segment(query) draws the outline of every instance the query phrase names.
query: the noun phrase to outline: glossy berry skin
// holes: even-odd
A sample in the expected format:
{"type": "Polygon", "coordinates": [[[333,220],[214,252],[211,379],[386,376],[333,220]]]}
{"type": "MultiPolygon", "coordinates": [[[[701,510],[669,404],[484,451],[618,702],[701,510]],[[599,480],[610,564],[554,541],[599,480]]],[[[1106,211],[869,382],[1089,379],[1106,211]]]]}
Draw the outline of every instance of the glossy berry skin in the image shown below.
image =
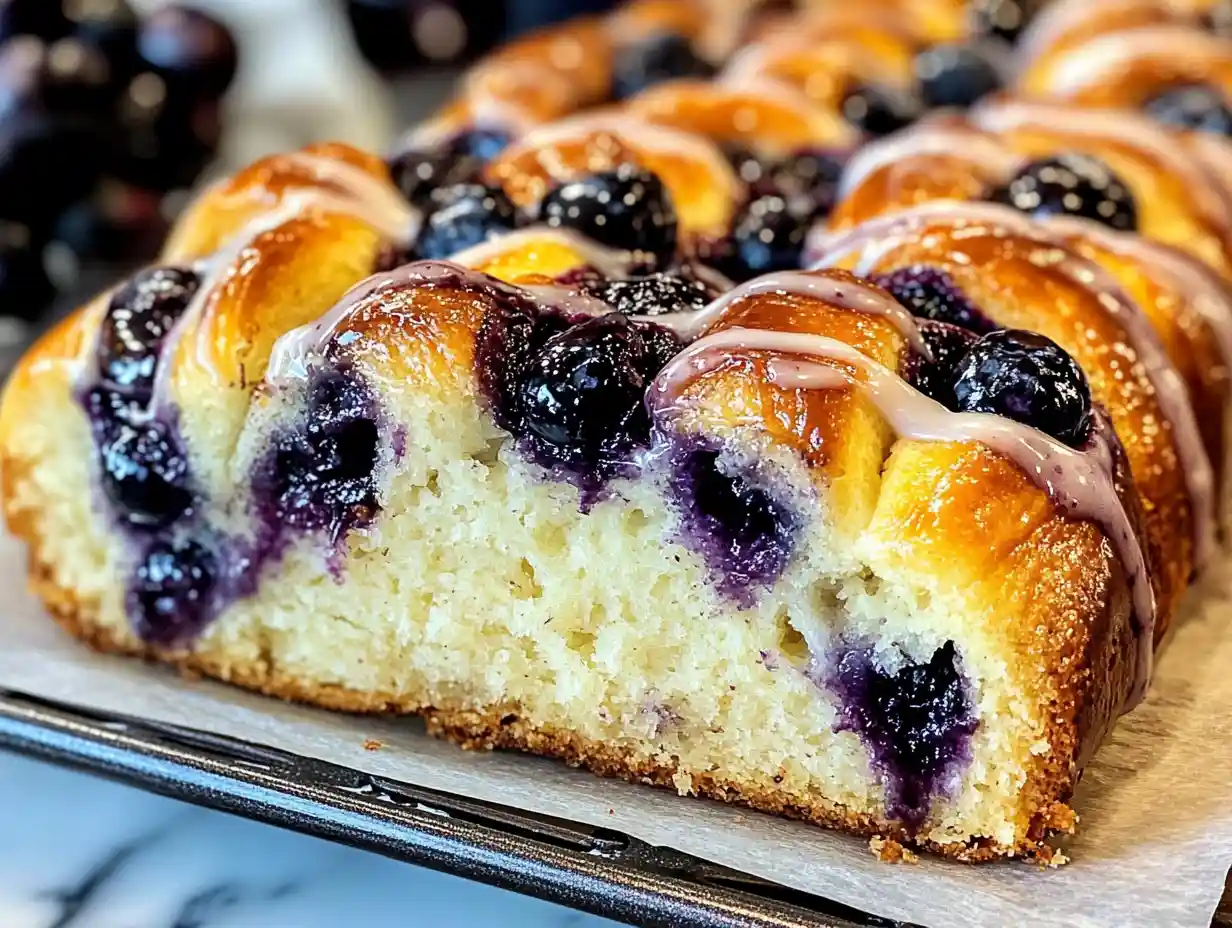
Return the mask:
{"type": "Polygon", "coordinates": [[[445,259],[467,248],[477,245],[494,236],[512,230],[517,222],[516,208],[500,188],[492,188],[479,184],[461,184],[438,189],[430,195],[430,209],[414,247],[415,253],[419,259],[445,259]]]}
{"type": "Polygon", "coordinates": [[[392,179],[405,198],[414,206],[424,207],[437,189],[468,183],[477,183],[486,161],[495,156],[505,144],[503,134],[476,130],[459,136],[443,147],[426,149],[410,149],[395,156],[389,164],[392,179]]]}
{"type": "Polygon", "coordinates": [[[615,170],[589,175],[566,183],[550,192],[540,205],[540,220],[549,227],[573,229],[603,244],[616,248],[642,252],[663,261],[674,252],[677,242],[677,219],[675,207],[666,188],[657,176],[635,165],[623,164],[615,170]]]}
{"type": "Polygon", "coordinates": [[[915,68],[923,104],[929,108],[951,107],[967,109],[982,97],[994,92],[1002,86],[1001,73],[986,50],[971,45],[938,45],[923,52],[916,57],[915,68]]]}
{"type": "Polygon", "coordinates": [[[0,315],[31,321],[39,319],[55,293],[44,266],[42,248],[29,227],[20,224],[0,221],[0,315]]]}
{"type": "Polygon", "coordinates": [[[877,137],[890,134],[908,126],[922,114],[919,101],[909,95],[873,86],[855,87],[842,102],[842,112],[845,119],[868,136],[877,137]]]}
{"type": "Polygon", "coordinates": [[[802,151],[786,157],[773,166],[770,176],[774,191],[790,198],[801,198],[808,201],[817,214],[828,214],[836,201],[838,186],[846,160],[840,153],[820,151],[802,151]]]}
{"type": "Polygon", "coordinates": [[[159,350],[166,336],[187,307],[198,289],[200,280],[192,271],[171,267],[144,270],[136,275],[111,298],[100,332],[98,350],[100,373],[105,384],[136,396],[147,396],[153,385],[159,350]]]}
{"type": "Polygon", "coordinates": [[[498,129],[486,128],[474,128],[458,135],[451,140],[446,147],[446,151],[456,158],[469,157],[485,163],[495,158],[509,145],[511,138],[508,133],[498,129]]]}
{"type": "Polygon", "coordinates": [[[708,290],[702,282],[662,273],[644,277],[611,281],[597,288],[597,295],[617,311],[626,315],[654,316],[702,309],[710,300],[708,290]]]}
{"type": "Polygon", "coordinates": [[[210,603],[217,570],[214,556],[203,545],[191,540],[155,542],[146,552],[135,572],[128,594],[128,611],[136,634],[144,641],[162,645],[172,645],[190,638],[202,630],[209,617],[210,603]]]}
{"type": "Polygon", "coordinates": [[[903,365],[903,377],[920,392],[951,409],[956,407],[953,386],[957,373],[957,366],[979,337],[975,333],[952,324],[922,319],[918,324],[919,331],[928,347],[931,357],[927,358],[916,352],[910,354],[903,365]]]}
{"type": "Polygon", "coordinates": [[[973,30],[977,35],[994,36],[1009,42],[1015,42],[1024,29],[1049,0],[972,0],[970,7],[973,30]]]}
{"type": "Polygon", "coordinates": [[[170,525],[188,512],[194,500],[187,487],[188,467],[186,454],[168,428],[155,420],[139,424],[114,424],[106,430],[111,433],[101,445],[102,485],[105,495],[115,508],[118,518],[133,528],[154,529],[170,525]]]}
{"type": "Polygon", "coordinates": [[[803,249],[808,232],[812,225],[813,217],[807,207],[776,195],[767,195],[754,200],[736,220],[732,233],[733,262],[731,268],[725,268],[733,278],[745,279],[775,271],[800,268],[803,249]]]}
{"type": "Polygon", "coordinates": [[[186,93],[203,100],[215,100],[222,96],[232,83],[238,67],[238,51],[232,35],[224,25],[198,10],[173,4],[159,8],[142,22],[137,37],[138,52],[143,63],[161,77],[179,93],[186,93]]]}
{"type": "Polygon", "coordinates": [[[1007,186],[993,193],[991,199],[1004,203],[1034,217],[1065,216],[1090,219],[1120,231],[1134,231],[1137,227],[1137,213],[1135,201],[1128,187],[1103,162],[1074,152],[1028,163],[1007,186]]]}
{"type": "Polygon", "coordinates": [[[1232,110],[1221,92],[1213,87],[1199,84],[1175,87],[1153,98],[1144,105],[1145,112],[1158,121],[1177,128],[1207,132],[1232,137],[1232,110]]]}
{"type": "Polygon", "coordinates": [[[1001,330],[984,336],[972,346],[957,366],[954,387],[955,408],[959,411],[989,413],[1003,416],[1033,427],[1076,448],[1086,440],[1090,426],[1092,403],[1089,384],[1084,373],[1072,357],[1053,341],[1039,334],[1018,330],[1001,330]]]}
{"type": "Polygon", "coordinates": [[[649,381],[643,362],[643,345],[635,329],[620,315],[598,317],[571,328],[549,339],[534,359],[519,386],[518,402],[528,432],[547,443],[589,457],[599,456],[605,448],[621,442],[634,427],[641,431],[642,400],[649,381]]]}
{"type": "Polygon", "coordinates": [[[981,333],[990,331],[996,326],[975,307],[949,275],[941,269],[925,266],[910,266],[885,274],[874,275],[871,280],[889,292],[917,318],[942,322],[981,333]]]}
{"type": "Polygon", "coordinates": [[[761,185],[768,182],[775,163],[772,159],[763,158],[752,149],[739,143],[729,142],[722,145],[723,153],[739,179],[746,185],[755,190],[762,190],[761,185]]]}
{"type": "Polygon", "coordinates": [[[701,78],[712,76],[715,69],[711,64],[698,56],[688,39],[678,34],[668,33],[654,36],[623,49],[617,54],[613,76],[613,98],[624,99],[660,82],[678,78],[694,77],[701,78]]]}

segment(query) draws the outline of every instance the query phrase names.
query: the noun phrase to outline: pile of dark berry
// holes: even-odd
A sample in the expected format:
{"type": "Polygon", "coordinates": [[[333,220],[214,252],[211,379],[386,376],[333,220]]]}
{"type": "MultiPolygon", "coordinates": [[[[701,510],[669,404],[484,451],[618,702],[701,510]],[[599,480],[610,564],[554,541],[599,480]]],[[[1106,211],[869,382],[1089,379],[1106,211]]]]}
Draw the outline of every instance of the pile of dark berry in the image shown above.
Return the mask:
{"type": "Polygon", "coordinates": [[[141,261],[154,255],[167,231],[167,211],[175,193],[193,185],[214,155],[220,139],[220,100],[236,75],[237,47],[227,28],[205,14],[179,5],[164,6],[143,19],[123,0],[0,0],[0,317],[34,322],[44,314],[60,289],[72,288],[80,268],[93,264],[141,261]]]}

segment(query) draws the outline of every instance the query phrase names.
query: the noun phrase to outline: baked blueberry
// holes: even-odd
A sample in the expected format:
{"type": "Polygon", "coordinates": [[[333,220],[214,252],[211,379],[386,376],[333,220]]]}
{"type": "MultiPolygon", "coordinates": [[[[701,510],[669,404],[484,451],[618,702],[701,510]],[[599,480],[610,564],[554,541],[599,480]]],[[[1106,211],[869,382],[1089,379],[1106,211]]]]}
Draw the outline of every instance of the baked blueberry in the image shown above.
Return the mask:
{"type": "Polygon", "coordinates": [[[190,509],[193,501],[188,486],[188,465],[184,450],[167,427],[152,420],[141,424],[118,424],[100,448],[103,490],[122,521],[136,528],[159,528],[175,522],[190,509]]]}
{"type": "Polygon", "coordinates": [[[455,157],[469,157],[485,163],[495,158],[507,147],[512,139],[508,133],[498,129],[484,128],[473,128],[454,137],[446,147],[448,152],[455,157]]]}
{"type": "Polygon", "coordinates": [[[613,96],[617,99],[627,98],[655,84],[675,78],[712,76],[715,69],[710,63],[699,57],[686,37],[672,32],[653,36],[623,49],[617,54],[613,74],[613,96]]]}
{"type": "Polygon", "coordinates": [[[739,143],[729,142],[722,145],[724,155],[741,181],[752,189],[760,191],[764,183],[768,181],[775,164],[772,160],[763,158],[752,149],[739,143]]]}
{"type": "Polygon", "coordinates": [[[753,200],[736,220],[731,235],[734,266],[725,269],[733,278],[746,279],[765,273],[801,267],[802,252],[808,232],[813,223],[813,215],[809,205],[777,195],[766,195],[753,200]]]}
{"type": "Polygon", "coordinates": [[[180,317],[196,292],[200,282],[198,276],[190,270],[172,267],[162,267],[141,271],[111,297],[102,325],[97,349],[102,380],[108,385],[136,396],[146,396],[153,384],[158,355],[165,337],[180,317]]]}
{"type": "Polygon", "coordinates": [[[926,661],[915,662],[903,659],[897,668],[884,667],[870,648],[853,648],[840,654],[826,682],[839,698],[838,730],[858,733],[887,791],[887,812],[910,827],[924,822],[933,796],[944,793],[969,756],[969,741],[978,724],[953,642],[947,642],[926,661]]]}
{"type": "Polygon", "coordinates": [[[238,65],[238,53],[234,39],[228,29],[217,20],[196,9],[177,5],[167,5],[153,12],[142,23],[137,37],[139,54],[142,61],[178,92],[185,92],[198,99],[213,100],[222,96],[234,79],[238,65]]]}
{"type": "Polygon", "coordinates": [[[1018,330],[1001,330],[982,336],[958,363],[954,386],[955,407],[958,411],[989,413],[1003,416],[1033,427],[1071,446],[1080,446],[1088,436],[1092,407],[1090,387],[1084,372],[1069,354],[1053,341],[1039,334],[1018,330]]]}
{"type": "Polygon", "coordinates": [[[310,392],[308,413],[303,424],[281,436],[265,469],[254,480],[254,491],[272,531],[277,534],[290,527],[303,531],[325,531],[336,541],[352,528],[370,520],[379,509],[375,475],[380,445],[380,433],[376,418],[376,405],[369,390],[360,380],[342,371],[316,377],[310,392]]]}
{"type": "Polygon", "coordinates": [[[889,292],[916,317],[947,323],[981,333],[990,331],[995,327],[971,302],[947,273],[939,268],[917,265],[898,269],[888,274],[873,275],[870,279],[889,292]]]}
{"type": "Polygon", "coordinates": [[[41,316],[55,293],[45,267],[42,247],[28,226],[0,220],[0,311],[3,315],[33,321],[41,316]]]}
{"type": "Polygon", "coordinates": [[[1005,187],[993,192],[991,199],[1004,203],[1034,217],[1067,216],[1086,218],[1122,231],[1131,231],[1137,228],[1137,213],[1135,201],[1127,185],[1099,160],[1078,153],[1065,153],[1054,157],[1034,161],[1026,165],[1005,187]]]}
{"type": "Polygon", "coordinates": [[[1217,88],[1202,84],[1192,84],[1172,88],[1149,100],[1144,107],[1147,114],[1160,122],[1183,129],[1203,131],[1227,136],[1232,135],[1232,110],[1224,96],[1217,88]]]}
{"type": "Polygon", "coordinates": [[[788,198],[802,198],[819,214],[828,214],[835,203],[838,186],[846,160],[840,153],[821,151],[802,151],[786,157],[774,165],[770,174],[770,181],[775,191],[788,198]]]}
{"type": "Polygon", "coordinates": [[[1048,0],[972,0],[971,11],[974,31],[979,35],[995,36],[1010,42],[1015,42],[1023,30],[1045,4],[1048,0]]]}
{"type": "Polygon", "coordinates": [[[596,289],[597,295],[616,310],[626,315],[654,316],[702,309],[710,300],[709,292],[702,282],[664,273],[657,273],[648,276],[607,282],[596,289]]]}
{"type": "Polygon", "coordinates": [[[643,405],[644,393],[654,372],[646,371],[645,347],[639,332],[622,314],[596,317],[549,338],[533,359],[518,387],[518,405],[526,431],[540,440],[561,450],[566,457],[593,462],[606,453],[645,442],[649,426],[643,405]]]}
{"type": "Polygon", "coordinates": [[[924,106],[931,108],[951,107],[968,108],[982,97],[994,92],[1002,86],[1002,77],[999,69],[994,63],[987,49],[972,45],[947,44],[932,47],[920,53],[915,60],[915,70],[924,106]]]}
{"type": "Polygon", "coordinates": [[[120,393],[101,386],[95,386],[86,392],[82,399],[82,404],[90,421],[94,435],[102,444],[118,434],[122,426],[138,424],[146,414],[145,404],[129,395],[120,393]]]}
{"type": "Polygon", "coordinates": [[[908,93],[871,86],[860,86],[852,89],[842,101],[842,112],[845,119],[867,135],[875,137],[889,134],[906,127],[917,119],[921,112],[920,102],[908,93]]]}
{"type": "Polygon", "coordinates": [[[955,409],[954,386],[958,366],[979,336],[967,329],[951,324],[923,319],[918,324],[919,331],[929,349],[929,358],[918,352],[912,352],[903,364],[903,377],[916,389],[950,409],[955,409]]]}
{"type": "Polygon", "coordinates": [[[434,190],[428,198],[428,212],[414,247],[415,253],[419,259],[445,259],[464,249],[477,245],[495,235],[512,230],[517,222],[516,209],[502,189],[478,184],[459,184],[434,190]]]}
{"type": "Polygon", "coordinates": [[[161,645],[172,645],[190,638],[202,630],[209,618],[210,600],[217,570],[214,556],[202,545],[192,540],[166,541],[159,540],[149,548],[137,568],[128,595],[128,610],[134,631],[142,640],[161,645]]]}
{"type": "Polygon", "coordinates": [[[680,448],[671,458],[671,500],[680,515],[681,542],[701,555],[714,577],[719,591],[743,606],[753,606],[757,587],[770,587],[781,575],[794,553],[799,519],[757,479],[723,459],[717,449],[704,446],[680,448]]]}
{"type": "Polygon", "coordinates": [[[674,252],[677,240],[677,215],[668,190],[656,175],[638,166],[625,163],[614,170],[589,175],[559,186],[546,196],[540,206],[540,220],[549,226],[574,229],[601,243],[617,248],[642,252],[663,261],[674,252]]]}

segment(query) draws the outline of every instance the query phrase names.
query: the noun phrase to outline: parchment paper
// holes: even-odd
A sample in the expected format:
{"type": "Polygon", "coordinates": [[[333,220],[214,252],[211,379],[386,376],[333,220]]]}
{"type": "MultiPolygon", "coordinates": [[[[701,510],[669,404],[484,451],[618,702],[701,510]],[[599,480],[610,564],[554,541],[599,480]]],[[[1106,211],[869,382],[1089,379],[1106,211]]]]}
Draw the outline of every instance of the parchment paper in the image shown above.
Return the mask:
{"type": "Polygon", "coordinates": [[[618,830],[877,914],[937,928],[957,926],[1208,926],[1232,860],[1232,633],[1232,564],[1226,564],[1203,583],[1158,667],[1148,701],[1122,720],[1085,775],[1075,805],[1082,819],[1078,836],[1066,845],[1073,862],[1054,871],[1017,863],[969,866],[925,858],[915,865],[887,865],[874,860],[865,841],[727,806],[591,776],[558,763],[519,755],[465,752],[430,738],[411,720],[358,719],[279,703],[216,684],[183,680],[169,672],[124,659],[95,656],[57,629],[25,589],[24,555],[12,540],[0,536],[0,589],[7,591],[0,609],[0,686],[58,700],[218,732],[420,785],[618,830]],[[363,749],[369,737],[385,743],[377,753],[363,749]]]}

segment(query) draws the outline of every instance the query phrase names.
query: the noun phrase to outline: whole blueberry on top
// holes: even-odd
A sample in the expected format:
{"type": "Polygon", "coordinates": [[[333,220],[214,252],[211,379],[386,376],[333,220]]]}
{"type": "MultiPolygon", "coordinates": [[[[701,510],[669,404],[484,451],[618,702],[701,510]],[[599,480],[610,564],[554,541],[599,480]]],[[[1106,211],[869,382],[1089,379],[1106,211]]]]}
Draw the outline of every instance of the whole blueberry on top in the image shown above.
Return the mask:
{"type": "Polygon", "coordinates": [[[923,265],[915,265],[895,270],[888,274],[873,275],[871,279],[889,292],[916,317],[943,322],[982,333],[992,330],[994,326],[971,302],[945,270],[923,265]]]}
{"type": "Polygon", "coordinates": [[[1232,109],[1222,93],[1217,88],[1202,84],[1192,84],[1171,88],[1148,101],[1144,106],[1146,113],[1160,122],[1183,129],[1202,131],[1228,136],[1232,134],[1232,109]]]}
{"type": "Polygon", "coordinates": [[[589,175],[563,184],[549,193],[540,204],[540,220],[550,227],[574,229],[601,243],[617,248],[643,252],[663,261],[675,251],[677,240],[677,215],[669,191],[656,175],[636,165],[625,163],[613,170],[589,175]]]}
{"type": "Polygon", "coordinates": [[[627,98],[655,84],[675,78],[712,76],[715,69],[711,64],[698,56],[688,38],[675,33],[664,33],[649,38],[620,50],[614,62],[612,96],[617,99],[627,98]]]}
{"type": "Polygon", "coordinates": [[[977,34],[982,35],[995,36],[1013,43],[1048,0],[972,0],[970,8],[973,30],[977,34]]]}
{"type": "Polygon", "coordinates": [[[200,632],[208,619],[209,599],[214,586],[217,569],[214,556],[202,545],[190,540],[170,542],[159,540],[149,548],[137,568],[129,590],[127,606],[134,631],[142,640],[163,645],[173,645],[200,632]]]}
{"type": "Polygon", "coordinates": [[[760,185],[768,181],[775,163],[772,159],[764,158],[748,146],[734,142],[728,142],[721,145],[724,155],[740,180],[752,189],[760,190],[760,185]]]}
{"type": "Polygon", "coordinates": [[[1039,334],[1018,330],[1001,330],[982,336],[959,362],[953,388],[956,409],[960,411],[990,413],[1003,416],[1036,428],[1075,448],[1084,442],[1089,432],[1092,404],[1090,388],[1085,374],[1072,357],[1053,341],[1039,334]]]}
{"type": "Polygon", "coordinates": [[[735,222],[731,236],[733,256],[733,266],[724,269],[735,279],[746,279],[766,273],[800,267],[803,248],[814,217],[809,206],[777,195],[766,195],[753,200],[735,222]]]}
{"type": "Polygon", "coordinates": [[[458,158],[466,157],[473,158],[485,163],[497,157],[509,144],[511,140],[510,134],[500,129],[475,127],[460,133],[450,140],[446,148],[447,153],[458,158]]]}
{"type": "Polygon", "coordinates": [[[974,332],[948,323],[922,319],[918,324],[919,331],[929,350],[929,358],[916,351],[909,354],[903,365],[902,376],[920,392],[951,409],[956,407],[953,390],[958,364],[966,355],[967,351],[980,338],[974,332]]]}
{"type": "Polygon", "coordinates": [[[906,127],[920,117],[921,103],[908,93],[872,86],[860,86],[852,89],[842,101],[842,113],[846,120],[869,136],[877,137],[887,135],[906,127]]]}
{"type": "Polygon", "coordinates": [[[607,282],[597,289],[597,295],[616,310],[626,315],[653,316],[701,309],[710,301],[709,292],[702,282],[664,273],[657,273],[648,276],[607,282]]]}
{"type": "Polygon", "coordinates": [[[465,249],[479,244],[493,236],[514,229],[517,219],[516,209],[502,189],[473,183],[467,183],[436,189],[429,197],[428,212],[413,249],[419,259],[445,259],[465,249]]]}
{"type": "Polygon", "coordinates": [[[227,90],[235,76],[238,66],[238,52],[234,39],[228,29],[215,19],[196,9],[172,4],[154,11],[142,22],[138,36],[138,50],[142,61],[169,83],[189,89],[201,99],[217,99],[227,90]]]}
{"type": "Polygon", "coordinates": [[[158,267],[139,272],[112,296],[101,327],[97,349],[101,376],[106,384],[138,396],[146,396],[153,385],[159,350],[166,336],[189,304],[200,285],[199,277],[191,270],[173,267],[158,267]]]}
{"type": "Polygon", "coordinates": [[[622,462],[630,450],[648,441],[650,424],[643,401],[646,388],[665,362],[680,348],[665,330],[629,321],[622,313],[599,316],[557,332],[532,353],[516,381],[515,396],[518,431],[537,441],[540,451],[549,451],[552,459],[575,465],[604,465],[622,462]]]}
{"type": "Polygon", "coordinates": [[[987,49],[971,45],[950,44],[935,46],[919,54],[915,61],[915,69],[924,105],[931,108],[949,107],[968,108],[983,96],[994,92],[1002,86],[1002,76],[987,49]]]}
{"type": "Polygon", "coordinates": [[[753,198],[768,194],[776,194],[804,207],[818,216],[829,214],[836,201],[839,182],[847,158],[842,152],[814,150],[803,150],[768,164],[766,176],[752,187],[753,198]]]}
{"type": "Polygon", "coordinates": [[[392,180],[402,194],[412,205],[423,206],[436,188],[470,180],[472,164],[452,158],[448,153],[432,149],[411,149],[398,154],[388,163],[392,180]]]}
{"type": "Polygon", "coordinates": [[[1135,201],[1127,185],[1102,162],[1092,157],[1075,153],[1064,153],[1055,157],[1029,162],[1007,185],[992,194],[991,199],[1004,203],[1035,217],[1070,216],[1090,219],[1121,231],[1131,231],[1137,229],[1137,211],[1135,201]]]}

